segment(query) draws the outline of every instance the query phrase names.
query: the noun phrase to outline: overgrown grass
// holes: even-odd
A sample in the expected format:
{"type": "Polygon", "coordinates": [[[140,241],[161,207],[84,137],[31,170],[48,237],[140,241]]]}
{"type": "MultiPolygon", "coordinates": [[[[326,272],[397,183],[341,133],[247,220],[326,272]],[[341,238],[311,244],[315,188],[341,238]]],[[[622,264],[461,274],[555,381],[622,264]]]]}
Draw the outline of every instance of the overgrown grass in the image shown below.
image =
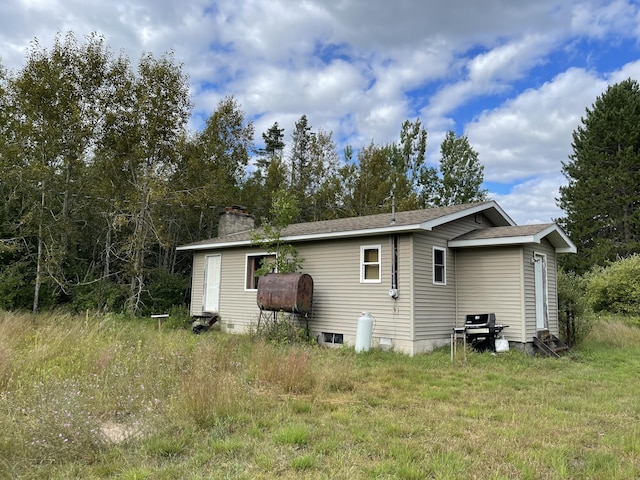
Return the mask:
{"type": "Polygon", "coordinates": [[[159,331],[157,322],[113,317],[33,316],[0,312],[0,478],[208,478],[450,478],[535,479],[590,478],[623,479],[640,477],[640,402],[636,401],[640,385],[640,332],[633,321],[623,323],[608,317],[596,324],[582,346],[561,360],[527,356],[514,350],[497,356],[468,352],[467,361],[450,362],[448,348],[413,358],[377,350],[357,355],[350,349],[331,350],[293,345],[276,345],[251,337],[210,332],[196,336],[179,323],[168,323],[159,331]]]}

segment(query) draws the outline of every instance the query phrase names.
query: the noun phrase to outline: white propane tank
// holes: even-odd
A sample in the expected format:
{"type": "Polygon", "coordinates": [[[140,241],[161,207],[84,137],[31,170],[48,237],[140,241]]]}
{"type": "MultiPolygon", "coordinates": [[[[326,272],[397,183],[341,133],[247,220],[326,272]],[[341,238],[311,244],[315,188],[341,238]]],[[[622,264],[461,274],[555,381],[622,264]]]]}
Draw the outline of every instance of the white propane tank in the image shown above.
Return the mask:
{"type": "Polygon", "coordinates": [[[355,347],[355,352],[359,353],[363,351],[367,352],[370,349],[373,330],[374,321],[368,312],[364,311],[358,320],[355,347]]]}

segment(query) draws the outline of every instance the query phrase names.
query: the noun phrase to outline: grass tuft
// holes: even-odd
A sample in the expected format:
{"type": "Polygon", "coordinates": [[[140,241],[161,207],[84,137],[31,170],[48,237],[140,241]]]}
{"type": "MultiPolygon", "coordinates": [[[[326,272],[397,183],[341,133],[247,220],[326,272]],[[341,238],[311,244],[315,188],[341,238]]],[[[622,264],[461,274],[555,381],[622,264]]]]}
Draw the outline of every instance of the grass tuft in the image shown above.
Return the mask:
{"type": "Polygon", "coordinates": [[[280,444],[298,446],[303,446],[308,444],[310,439],[310,434],[307,427],[302,425],[292,425],[283,428],[274,434],[274,441],[280,444]]]}
{"type": "Polygon", "coordinates": [[[312,390],[316,382],[316,372],[311,369],[310,362],[310,353],[308,349],[297,345],[289,346],[274,345],[270,343],[259,341],[255,345],[252,357],[253,363],[252,367],[255,378],[261,385],[272,389],[277,388],[284,393],[307,393],[312,390]]]}

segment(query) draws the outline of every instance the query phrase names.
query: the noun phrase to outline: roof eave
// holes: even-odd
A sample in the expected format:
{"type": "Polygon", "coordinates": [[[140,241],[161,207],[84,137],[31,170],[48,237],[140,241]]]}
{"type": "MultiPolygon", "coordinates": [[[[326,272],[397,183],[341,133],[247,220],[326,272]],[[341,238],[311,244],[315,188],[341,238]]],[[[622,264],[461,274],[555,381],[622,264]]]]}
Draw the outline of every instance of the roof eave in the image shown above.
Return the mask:
{"type": "Polygon", "coordinates": [[[542,240],[547,237],[554,248],[556,253],[577,253],[577,248],[564,232],[556,225],[550,225],[550,226],[533,235],[529,235],[483,239],[457,240],[452,240],[448,242],[448,246],[452,248],[457,248],[491,246],[533,244],[541,244],[542,240]]]}
{"type": "Polygon", "coordinates": [[[507,237],[483,239],[459,240],[450,240],[447,245],[451,248],[480,247],[511,245],[520,245],[530,243],[541,243],[535,240],[533,236],[519,236],[517,237],[507,237]]]}
{"type": "MultiPolygon", "coordinates": [[[[391,226],[368,229],[314,234],[282,236],[281,240],[285,242],[289,242],[293,243],[297,242],[318,240],[348,238],[399,233],[405,233],[426,229],[420,224],[410,224],[412,225],[391,226]]],[[[188,245],[177,247],[177,250],[184,251],[208,250],[252,245],[252,240],[245,240],[241,241],[219,242],[194,245],[188,245]]]]}

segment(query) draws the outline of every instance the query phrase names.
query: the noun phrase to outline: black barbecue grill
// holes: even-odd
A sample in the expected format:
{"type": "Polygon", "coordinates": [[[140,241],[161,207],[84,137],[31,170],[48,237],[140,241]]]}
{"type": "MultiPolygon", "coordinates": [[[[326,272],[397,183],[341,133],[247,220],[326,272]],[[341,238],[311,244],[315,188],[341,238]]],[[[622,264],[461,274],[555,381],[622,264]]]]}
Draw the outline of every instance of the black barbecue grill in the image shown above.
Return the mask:
{"type": "Polygon", "coordinates": [[[494,313],[486,314],[474,314],[466,315],[465,325],[464,330],[467,343],[470,343],[473,348],[478,351],[484,351],[489,350],[495,353],[495,340],[502,330],[508,326],[496,323],[496,318],[494,313]]]}

